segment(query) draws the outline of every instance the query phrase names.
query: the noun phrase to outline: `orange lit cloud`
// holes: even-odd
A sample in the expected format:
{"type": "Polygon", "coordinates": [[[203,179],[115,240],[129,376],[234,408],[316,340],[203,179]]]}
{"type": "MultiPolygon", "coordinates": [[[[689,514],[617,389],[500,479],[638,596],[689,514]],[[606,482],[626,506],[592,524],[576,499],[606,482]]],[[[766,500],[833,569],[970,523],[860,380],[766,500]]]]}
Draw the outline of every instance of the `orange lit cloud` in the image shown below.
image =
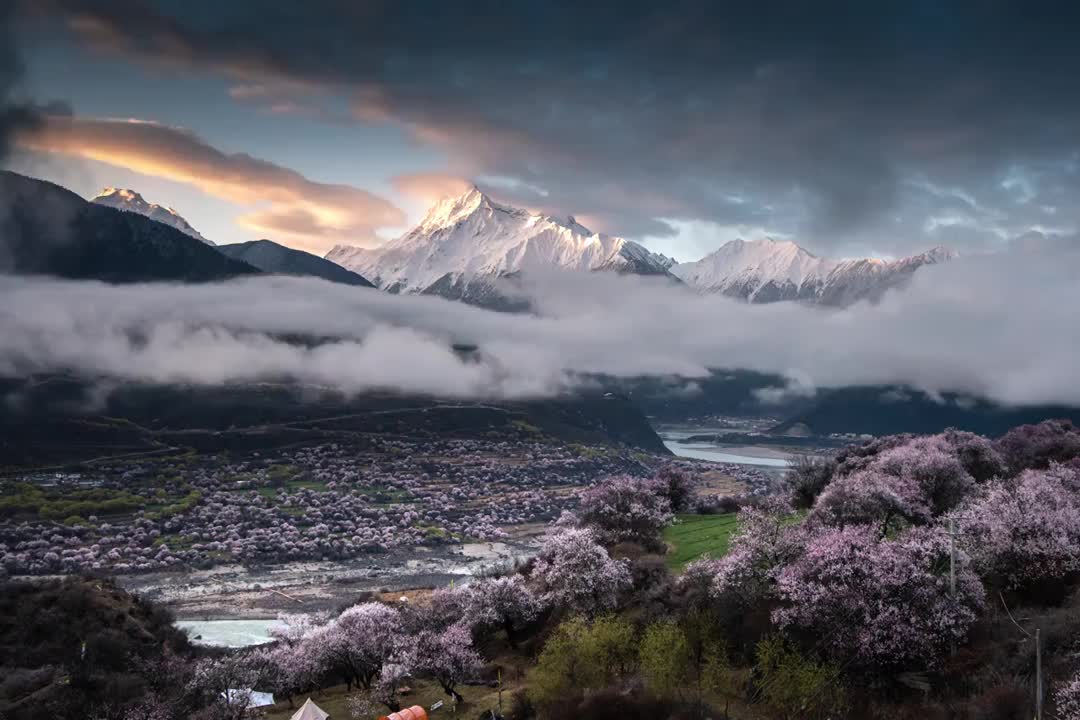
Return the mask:
{"type": "Polygon", "coordinates": [[[17,142],[24,147],[96,160],[142,173],[192,185],[206,193],[242,206],[249,206],[249,211],[236,219],[240,225],[296,247],[321,254],[338,242],[362,245],[377,244],[375,233],[379,228],[404,225],[406,218],[404,212],[388,201],[365,190],[346,185],[316,182],[293,170],[243,153],[226,153],[211,146],[190,131],[142,120],[92,119],[52,116],[39,130],[22,135],[17,142]]]}

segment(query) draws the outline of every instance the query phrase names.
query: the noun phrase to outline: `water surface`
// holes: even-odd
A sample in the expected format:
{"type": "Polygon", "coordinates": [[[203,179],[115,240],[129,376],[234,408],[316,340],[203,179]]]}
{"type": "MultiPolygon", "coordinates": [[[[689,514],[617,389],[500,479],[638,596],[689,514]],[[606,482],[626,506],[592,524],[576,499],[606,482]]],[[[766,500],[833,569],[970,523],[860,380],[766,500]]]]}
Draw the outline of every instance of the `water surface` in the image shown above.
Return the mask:
{"type": "Polygon", "coordinates": [[[177,627],[187,632],[195,644],[221,647],[236,648],[258,645],[273,641],[268,630],[281,624],[277,619],[231,619],[229,620],[179,620],[175,623],[177,627]]]}
{"type": "Polygon", "coordinates": [[[663,444],[677,456],[704,460],[716,462],[786,468],[791,464],[788,460],[779,458],[758,457],[736,454],[724,451],[717,446],[701,444],[687,444],[674,440],[665,440],[663,444]]]}

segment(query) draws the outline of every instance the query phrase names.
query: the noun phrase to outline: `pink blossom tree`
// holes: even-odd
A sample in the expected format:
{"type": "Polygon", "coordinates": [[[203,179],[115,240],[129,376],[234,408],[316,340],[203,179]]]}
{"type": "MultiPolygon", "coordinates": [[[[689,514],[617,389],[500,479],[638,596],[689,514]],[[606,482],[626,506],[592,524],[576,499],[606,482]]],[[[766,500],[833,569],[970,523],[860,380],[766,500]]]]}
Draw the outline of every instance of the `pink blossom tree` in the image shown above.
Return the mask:
{"type": "Polygon", "coordinates": [[[398,611],[380,603],[364,603],[346,609],[339,617],[307,636],[302,643],[302,652],[310,652],[322,658],[324,667],[341,675],[350,689],[354,684],[365,689],[370,689],[372,683],[387,662],[397,658],[402,653],[403,629],[398,611]]]}
{"type": "Polygon", "coordinates": [[[652,482],[656,492],[667,501],[672,512],[685,512],[691,509],[694,493],[694,483],[688,473],[674,465],[663,466],[654,476],[652,482]]]}
{"type": "Polygon", "coordinates": [[[951,429],[937,436],[950,448],[961,464],[977,483],[984,483],[995,477],[1005,477],[1008,473],[1008,468],[1004,458],[989,439],[973,433],[951,429]]]}
{"type": "Polygon", "coordinates": [[[1068,680],[1059,685],[1054,692],[1054,698],[1056,705],[1056,717],[1062,720],[1080,720],[1080,672],[1068,680]]]}
{"type": "Polygon", "coordinates": [[[445,693],[460,702],[463,698],[456,690],[458,685],[476,675],[482,666],[482,659],[473,647],[471,633],[464,624],[455,624],[440,632],[428,630],[422,631],[414,637],[411,658],[411,663],[415,671],[429,675],[438,681],[445,693]]]}
{"type": "Polygon", "coordinates": [[[672,518],[671,509],[668,499],[660,495],[656,483],[626,475],[616,475],[605,478],[582,494],[578,515],[582,523],[595,529],[598,540],[608,546],[624,542],[634,542],[649,547],[656,547],[660,542],[660,533],[672,518]]]}
{"type": "Polygon", "coordinates": [[[1038,471],[1028,470],[1014,480],[993,481],[955,513],[963,544],[974,559],[977,569],[995,584],[1015,589],[1046,579],[1059,579],[1080,569],[1080,497],[1063,482],[1069,471],[1038,471]]]}
{"type": "Polygon", "coordinates": [[[384,665],[378,677],[369,690],[362,689],[349,695],[346,700],[346,708],[350,717],[356,720],[367,720],[378,713],[378,705],[383,705],[391,712],[397,712],[402,708],[398,692],[411,673],[408,667],[401,663],[389,663],[384,665]]]}
{"type": "Polygon", "coordinates": [[[953,451],[942,438],[935,436],[914,439],[880,454],[870,465],[872,469],[917,483],[933,515],[938,515],[953,508],[974,490],[975,482],[953,451]]]}
{"type": "Polygon", "coordinates": [[[696,568],[692,577],[701,572],[711,572],[710,596],[714,599],[737,606],[748,606],[774,598],[775,575],[778,570],[801,555],[806,541],[807,529],[805,525],[795,523],[789,509],[781,507],[767,508],[749,507],[743,509],[738,516],[738,529],[731,541],[729,552],[722,558],[708,562],[708,567],[696,568]]]}
{"type": "Polygon", "coordinates": [[[209,716],[223,720],[242,720],[253,700],[251,689],[260,681],[260,665],[241,655],[227,655],[219,658],[205,658],[197,663],[189,680],[187,690],[194,695],[201,698],[206,705],[209,716]]]}
{"type": "Polygon", "coordinates": [[[590,616],[617,606],[620,593],[630,585],[631,577],[627,564],[612,559],[602,545],[598,543],[593,530],[585,528],[564,528],[547,538],[538,555],[532,574],[539,586],[541,600],[557,609],[590,616]]]}
{"type": "Polygon", "coordinates": [[[1070,420],[1048,420],[1037,424],[1019,426],[1012,429],[996,441],[994,445],[1008,464],[1014,474],[1026,469],[1040,469],[1048,467],[1052,462],[1067,462],[1076,457],[1080,457],[1080,430],[1070,420]]]}
{"type": "Polygon", "coordinates": [[[803,555],[776,574],[777,591],[782,605],[772,613],[774,622],[785,631],[811,639],[838,661],[879,668],[934,665],[951,643],[963,640],[984,601],[984,591],[964,552],[957,552],[956,595],[950,594],[948,540],[943,532],[934,528],[913,528],[894,540],[881,540],[877,527],[851,526],[822,532],[811,538],[803,555]]]}
{"type": "Polygon", "coordinates": [[[409,604],[402,609],[401,613],[407,629],[412,632],[418,632],[422,630],[440,630],[453,624],[465,622],[471,627],[476,620],[468,615],[468,595],[466,589],[459,587],[444,587],[435,589],[425,601],[409,604]]]}
{"type": "Polygon", "coordinates": [[[327,654],[314,643],[298,642],[294,644],[279,642],[272,647],[252,654],[251,661],[261,664],[264,684],[271,689],[274,695],[288,699],[291,706],[294,696],[313,690],[327,671],[327,654]]]}
{"type": "Polygon", "coordinates": [[[470,585],[466,588],[467,604],[467,614],[474,626],[482,632],[497,629],[504,629],[510,647],[516,647],[515,634],[518,629],[535,620],[540,614],[542,607],[541,601],[529,588],[520,574],[503,577],[481,580],[470,585]]]}
{"type": "Polygon", "coordinates": [[[867,469],[838,478],[826,487],[816,500],[811,516],[811,521],[837,526],[872,524],[878,526],[883,537],[896,520],[901,520],[914,523],[925,523],[931,521],[931,508],[919,484],[911,475],[894,475],[867,469]]]}

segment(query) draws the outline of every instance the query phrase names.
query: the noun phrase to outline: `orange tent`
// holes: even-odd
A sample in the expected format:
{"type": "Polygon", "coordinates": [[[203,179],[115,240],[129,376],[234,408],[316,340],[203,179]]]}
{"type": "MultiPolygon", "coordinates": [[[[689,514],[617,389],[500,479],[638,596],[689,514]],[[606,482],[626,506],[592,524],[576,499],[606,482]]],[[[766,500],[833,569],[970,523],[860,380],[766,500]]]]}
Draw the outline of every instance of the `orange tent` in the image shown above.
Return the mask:
{"type": "Polygon", "coordinates": [[[423,707],[416,705],[390,714],[390,715],[381,717],[379,720],[428,720],[428,717],[423,707]]]}

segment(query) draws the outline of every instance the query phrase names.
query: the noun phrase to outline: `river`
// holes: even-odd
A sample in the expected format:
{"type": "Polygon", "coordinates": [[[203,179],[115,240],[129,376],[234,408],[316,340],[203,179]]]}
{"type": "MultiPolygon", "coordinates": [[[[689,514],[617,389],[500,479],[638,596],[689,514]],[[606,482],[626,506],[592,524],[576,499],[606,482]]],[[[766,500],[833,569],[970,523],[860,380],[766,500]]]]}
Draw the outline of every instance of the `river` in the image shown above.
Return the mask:
{"type": "Polygon", "coordinates": [[[752,445],[752,439],[746,444],[738,447],[717,445],[701,442],[686,442],[690,437],[717,433],[717,427],[662,426],[657,426],[656,431],[668,449],[677,456],[721,463],[741,464],[775,468],[785,468],[791,465],[790,454],[772,447],[752,445]]]}
{"type": "Polygon", "coordinates": [[[676,455],[682,457],[705,460],[715,462],[785,468],[790,465],[790,461],[782,458],[768,457],[759,457],[736,454],[724,451],[718,446],[703,444],[687,444],[676,441],[664,441],[664,445],[676,455]]]}

